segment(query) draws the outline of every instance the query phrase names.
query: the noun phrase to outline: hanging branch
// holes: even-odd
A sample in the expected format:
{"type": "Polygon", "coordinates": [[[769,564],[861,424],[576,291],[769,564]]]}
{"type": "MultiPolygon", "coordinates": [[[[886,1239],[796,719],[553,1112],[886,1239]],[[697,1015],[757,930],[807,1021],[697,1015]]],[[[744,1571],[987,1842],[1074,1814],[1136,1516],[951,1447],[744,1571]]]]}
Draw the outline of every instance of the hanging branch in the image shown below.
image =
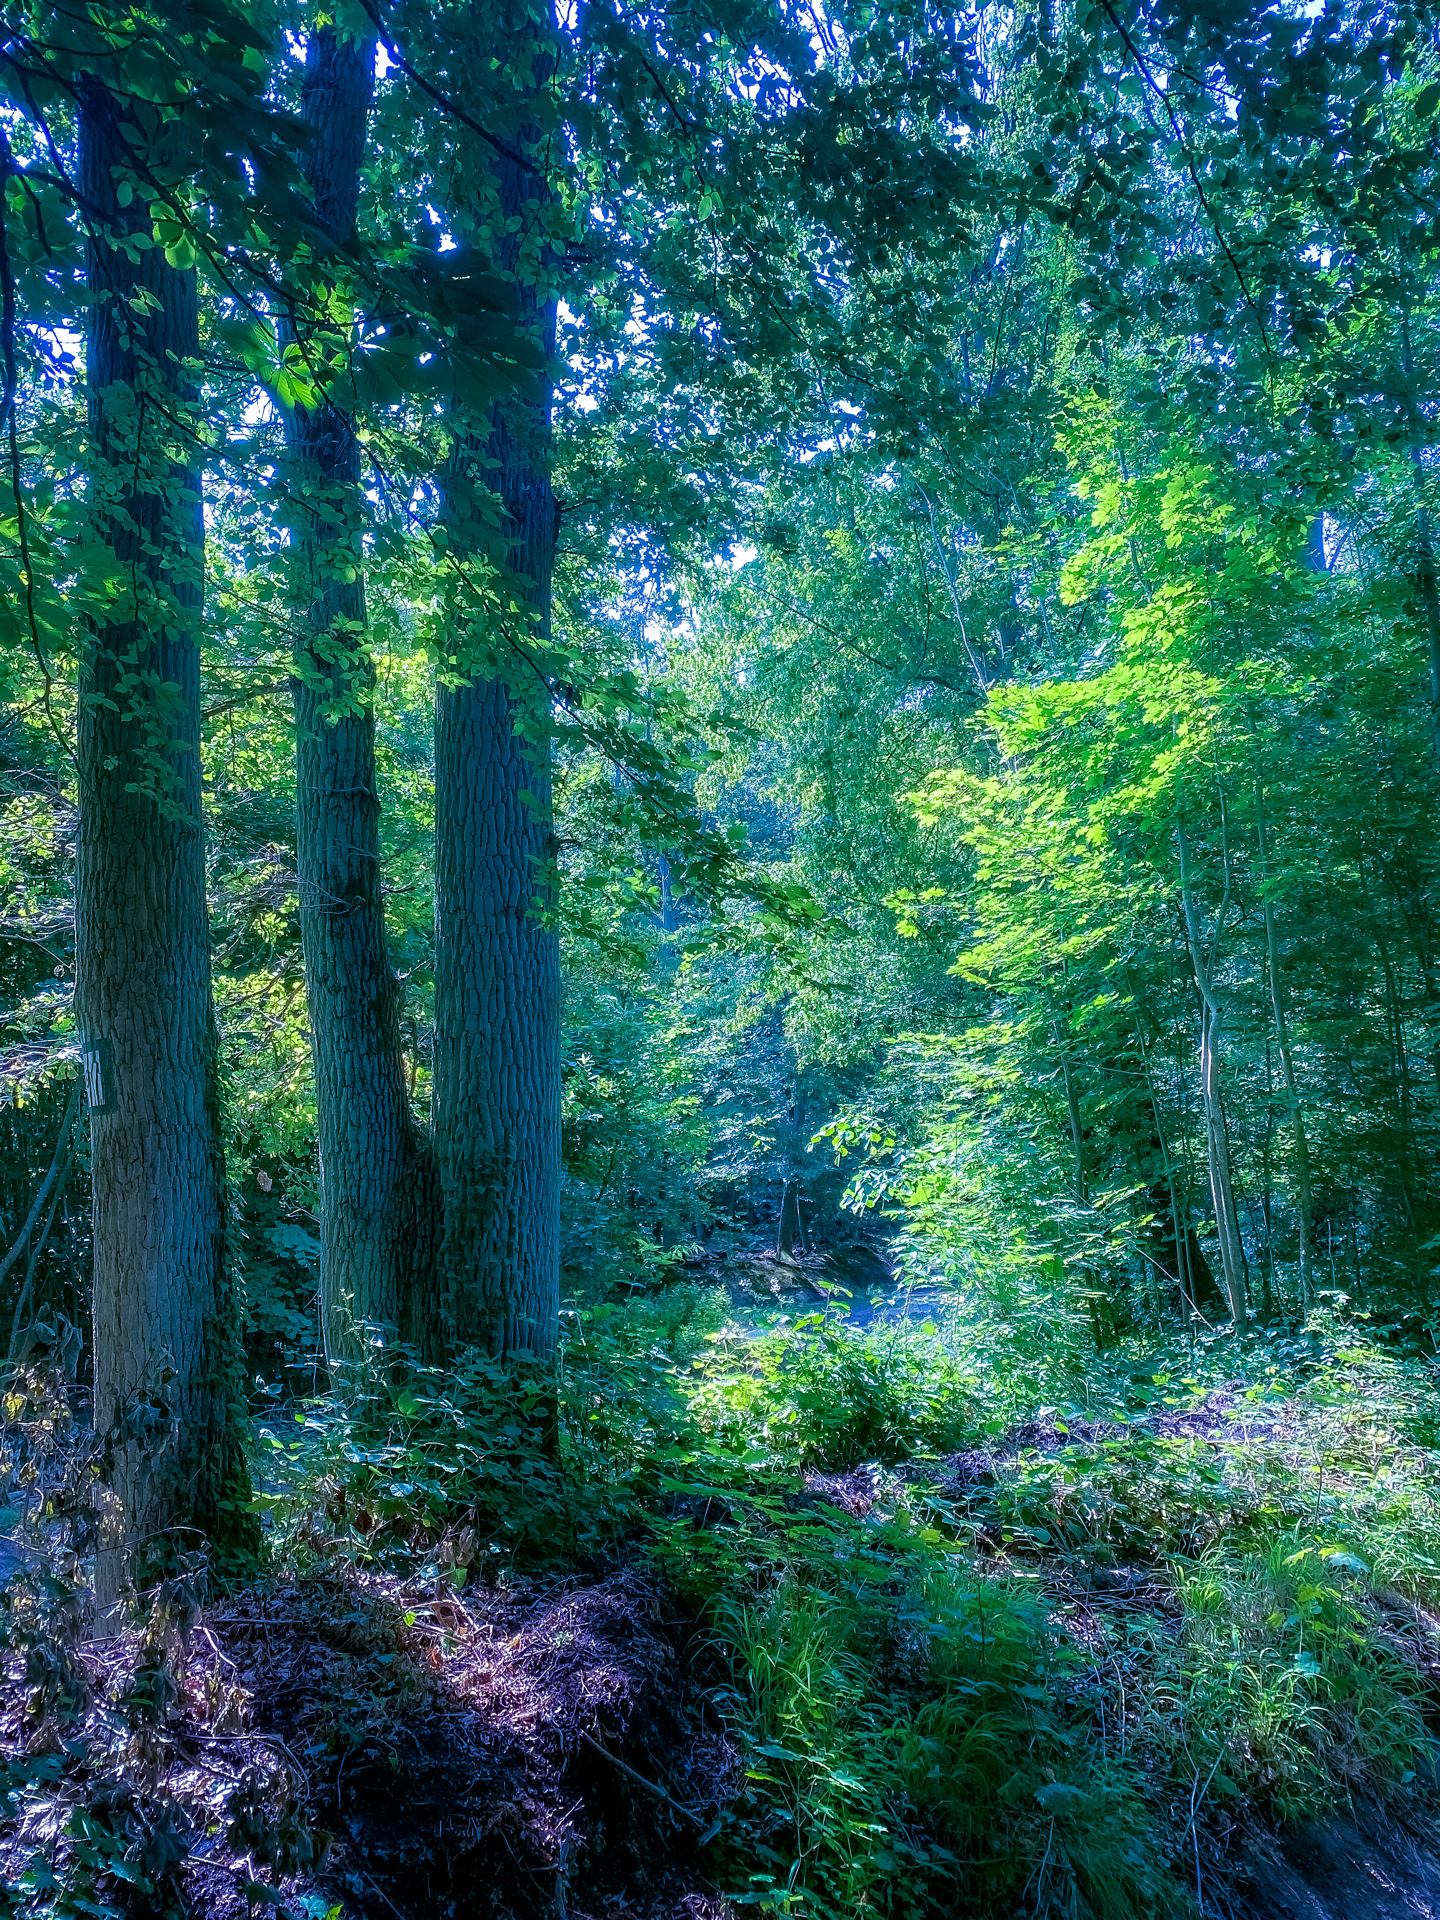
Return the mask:
{"type": "Polygon", "coordinates": [[[456,99],[432,82],[405,57],[386,29],[377,0],[360,0],[361,7],[374,26],[377,37],[389,60],[441,108],[510,162],[528,173],[538,176],[543,172],[518,150],[509,145],[472,117],[456,99]]]}
{"type": "Polygon", "coordinates": [[[79,1106],[81,1079],[77,1076],[70,1091],[51,1163],[16,1239],[8,1251],[0,1259],[0,1282],[4,1279],[28,1247],[41,1221],[52,1194],[68,1169],[71,1137],[79,1106]]]}
{"type": "Polygon", "coordinates": [[[1274,356],[1264,318],[1252,295],[1241,267],[1225,235],[1202,182],[1188,138],[1165,88],[1160,86],[1144,56],[1110,0],[1103,0],[1104,8],[1142,80],[1160,103],[1185,163],[1185,167],[1213,235],[1233,273],[1243,300],[1255,320],[1267,360],[1274,367],[1274,356]]]}

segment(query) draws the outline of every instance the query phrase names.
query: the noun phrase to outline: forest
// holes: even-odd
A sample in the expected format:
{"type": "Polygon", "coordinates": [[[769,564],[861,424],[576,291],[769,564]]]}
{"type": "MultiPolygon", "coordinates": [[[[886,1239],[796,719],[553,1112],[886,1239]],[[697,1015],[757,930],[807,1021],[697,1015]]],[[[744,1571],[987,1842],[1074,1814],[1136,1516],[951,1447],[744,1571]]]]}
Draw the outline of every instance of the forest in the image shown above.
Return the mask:
{"type": "Polygon", "coordinates": [[[1440,1920],[1440,5],[1421,0],[0,0],[0,1920],[1440,1920]]]}

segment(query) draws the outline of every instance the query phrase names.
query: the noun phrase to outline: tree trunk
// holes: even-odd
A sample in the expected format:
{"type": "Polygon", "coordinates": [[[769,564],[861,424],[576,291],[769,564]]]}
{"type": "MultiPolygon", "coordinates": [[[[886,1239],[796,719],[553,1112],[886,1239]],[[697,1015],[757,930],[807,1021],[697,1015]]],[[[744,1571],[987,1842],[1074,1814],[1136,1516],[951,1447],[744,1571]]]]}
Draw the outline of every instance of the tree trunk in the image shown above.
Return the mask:
{"type": "Polygon", "coordinates": [[[1415,484],[1415,562],[1413,584],[1426,638],[1427,686],[1433,751],[1440,759],[1440,577],[1437,573],[1436,547],[1428,500],[1426,456],[1430,443],[1429,426],[1419,401],[1413,351],[1410,305],[1407,298],[1401,309],[1402,366],[1405,377],[1404,406],[1409,432],[1408,452],[1415,484]]]}
{"type": "Polygon", "coordinates": [[[1391,1071],[1399,1135],[1399,1151],[1396,1162],[1407,1225],[1412,1232],[1419,1226],[1420,1213],[1415,1190],[1415,1171],[1417,1159],[1413,1094],[1402,999],[1388,945],[1377,923],[1374,934],[1384,985],[1387,1033],[1391,1056],[1391,1071]]]}
{"type": "Polygon", "coordinates": [[[297,407],[290,421],[293,507],[292,552],[297,634],[294,681],[297,793],[297,879],[316,1092],[320,1179],[321,1307],[325,1351],[332,1360],[356,1350],[359,1325],[414,1336],[432,1261],[433,1203],[423,1147],[412,1123],[400,1029],[400,994],[386,951],[375,756],[374,670],[367,639],[360,450],[346,384],[352,342],[348,304],[334,295],[335,266],[353,241],[375,56],[374,37],[346,40],[326,26],[309,37],[302,112],[312,138],[305,164],[323,249],[299,298],[292,331],[322,392],[315,408],[297,407]]]}
{"type": "Polygon", "coordinates": [[[101,1549],[96,1586],[103,1607],[120,1589],[126,1557],[139,1579],[196,1535],[234,1539],[246,1475],[238,1416],[237,1318],[226,1286],[222,1159],[201,809],[199,671],[204,539],[194,417],[199,346],[196,275],[174,268],[151,242],[150,189],[135,171],[148,142],[142,117],[92,78],[80,92],[80,189],[88,214],[87,380],[90,526],[108,576],[97,582],[83,644],[78,723],[77,1001],[90,1107],[94,1249],[95,1427],[109,1442],[121,1524],[101,1549]]]}
{"type": "Polygon", "coordinates": [[[1224,1287],[1236,1330],[1244,1331],[1249,1323],[1243,1245],[1235,1200],[1228,1131],[1220,1087],[1223,1010],[1201,932],[1191,881],[1188,843],[1183,823],[1176,823],[1181,875],[1181,898],[1187,945],[1200,1004],[1199,1092],[1205,1127],[1208,1175],[1215,1215],[1224,1287]]]}
{"type": "Polygon", "coordinates": [[[806,1155],[811,1131],[805,1123],[807,1100],[798,1065],[794,1073],[780,1146],[784,1162],[781,1197],[776,1234],[776,1255],[787,1260],[793,1258],[797,1248],[803,1253],[811,1251],[806,1235],[802,1203],[806,1155]]]}
{"type": "MultiPolygon", "coordinates": [[[[1134,1033],[1141,1062],[1150,1119],[1150,1149],[1160,1168],[1160,1180],[1153,1179],[1153,1170],[1143,1165],[1141,1170],[1147,1181],[1147,1199],[1167,1257],[1173,1258],[1181,1312],[1188,1317],[1204,1317],[1202,1309],[1220,1296],[1192,1225],[1188,1192],[1182,1200],[1182,1182],[1170,1153],[1150,1048],[1145,1038],[1138,995],[1132,981],[1130,990],[1135,999],[1134,1033]]],[[[1161,1273],[1169,1274],[1162,1261],[1154,1261],[1161,1273]]]]}
{"type": "Polygon", "coordinates": [[[1077,1090],[1068,1049],[1060,1037],[1057,1021],[1052,1017],[1051,1028],[1052,1036],[1060,1066],[1072,1152],[1072,1192],[1077,1209],[1083,1209],[1089,1206],[1088,1185],[1084,1146],[1084,1133],[1077,1090]]]}
{"type": "Polygon", "coordinates": [[[798,1247],[805,1252],[800,1202],[800,1189],[797,1180],[787,1179],[783,1188],[778,1220],[775,1251],[778,1258],[790,1260],[798,1247]]]}
{"type": "Polygon", "coordinates": [[[1244,1331],[1248,1320],[1243,1249],[1235,1198],[1227,1126],[1221,1098],[1219,1080],[1222,1022],[1217,1009],[1202,991],[1200,1050],[1200,1093],[1206,1129],[1207,1164],[1226,1294],[1236,1329],[1244,1331]]]}
{"type": "Polygon", "coordinates": [[[550,1354],[558,1337],[560,1121],[559,956],[555,924],[547,662],[556,513],[551,484],[551,360],[555,328],[543,176],[518,158],[539,148],[533,121],[548,67],[537,26],[530,47],[504,50],[516,76],[529,73],[509,157],[494,158],[501,270],[513,281],[518,304],[518,360],[539,358],[541,369],[479,422],[457,413],[445,486],[447,542],[463,616],[442,669],[436,716],[436,967],[434,1136],[443,1207],[436,1345],[471,1344],[499,1353],[550,1354]]]}
{"type": "Polygon", "coordinates": [[[1300,1280],[1302,1309],[1307,1313],[1314,1299],[1313,1254],[1313,1205],[1311,1166],[1305,1120],[1293,1058],[1284,985],[1272,897],[1268,887],[1270,856],[1263,793],[1256,785],[1256,816],[1263,914],[1272,1011],[1294,1147],[1296,1193],[1300,1232],[1300,1280]]]}

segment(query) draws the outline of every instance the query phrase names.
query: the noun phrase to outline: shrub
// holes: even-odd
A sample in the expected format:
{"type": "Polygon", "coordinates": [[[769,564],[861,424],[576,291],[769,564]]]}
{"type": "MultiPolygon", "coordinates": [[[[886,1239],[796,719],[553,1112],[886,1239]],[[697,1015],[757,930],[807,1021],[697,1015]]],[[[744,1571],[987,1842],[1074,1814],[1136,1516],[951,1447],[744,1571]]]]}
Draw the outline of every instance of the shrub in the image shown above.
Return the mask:
{"type": "Polygon", "coordinates": [[[695,1365],[697,1380],[691,1394],[691,1411],[713,1445],[765,1449],[776,1463],[842,1472],[866,1460],[888,1463],[959,1448],[973,1437],[980,1417],[974,1382],[935,1329],[899,1325],[860,1330],[837,1318],[816,1313],[782,1325],[756,1338],[734,1330],[716,1336],[695,1365]]]}

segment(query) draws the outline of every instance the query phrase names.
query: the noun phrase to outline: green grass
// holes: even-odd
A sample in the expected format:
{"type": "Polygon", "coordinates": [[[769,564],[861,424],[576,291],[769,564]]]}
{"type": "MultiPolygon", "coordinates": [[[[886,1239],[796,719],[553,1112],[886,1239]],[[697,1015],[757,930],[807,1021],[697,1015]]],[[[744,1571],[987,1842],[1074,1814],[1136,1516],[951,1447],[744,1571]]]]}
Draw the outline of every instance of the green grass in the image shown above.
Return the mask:
{"type": "MultiPolygon", "coordinates": [[[[729,1324],[723,1299],[678,1287],[657,1299],[576,1319],[567,1338],[558,1421],[540,1386],[480,1366],[458,1378],[360,1376],[271,1432],[272,1537],[279,1557],[301,1564],[338,1556],[454,1579],[644,1555],[657,1564],[693,1626],[688,1654],[744,1755],[744,1781],[708,1851],[715,1881],[757,1911],[824,1920],[923,1920],[964,1913],[1107,1920],[1186,1914],[1196,1883],[1224,1879],[1235,1821],[1284,1824],[1343,1805],[1352,1795],[1423,1794],[1434,1780],[1429,1683],[1414,1646],[1440,1593],[1440,1462],[1431,1371],[1351,1327],[1321,1326],[1304,1339],[1218,1343],[1178,1355],[1121,1351],[1087,1379],[1084,1404],[1052,1415],[1059,1430],[1085,1416],[1115,1421],[1088,1439],[1000,1456],[993,1476],[951,1485],[943,1456],[997,1440],[998,1416],[973,1355],[934,1328],[861,1331],[814,1314],[757,1333],[729,1324]],[[1153,1431],[1153,1415],[1200,1404],[1218,1382],[1240,1380],[1237,1423],[1217,1436],[1153,1431]],[[814,1478],[866,1464],[875,1500],[847,1513],[814,1478]]],[[[1015,1405],[1013,1376],[996,1400],[1015,1405]]]]}

